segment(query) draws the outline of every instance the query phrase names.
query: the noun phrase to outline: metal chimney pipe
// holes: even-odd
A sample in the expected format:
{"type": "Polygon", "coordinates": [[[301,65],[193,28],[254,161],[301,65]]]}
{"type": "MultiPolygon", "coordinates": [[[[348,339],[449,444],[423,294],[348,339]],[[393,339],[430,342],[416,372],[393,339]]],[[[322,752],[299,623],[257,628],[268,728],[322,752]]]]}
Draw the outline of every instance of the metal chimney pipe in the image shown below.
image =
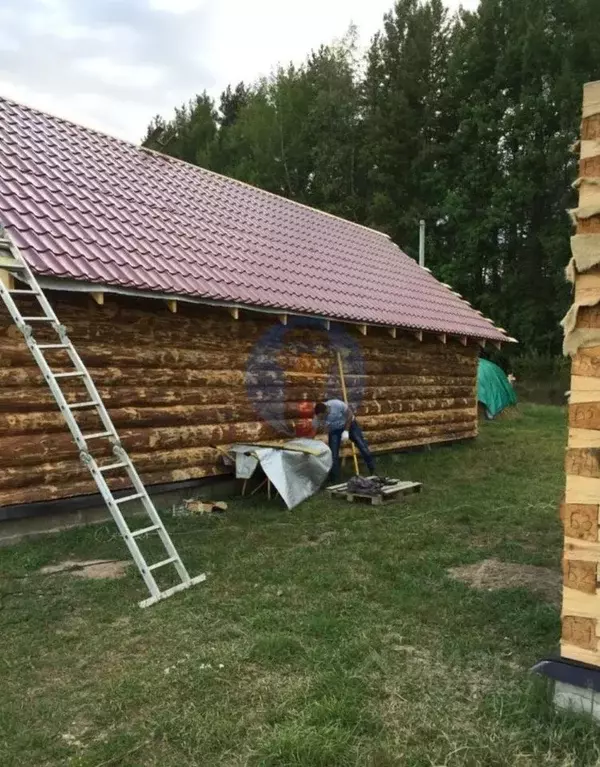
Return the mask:
{"type": "Polygon", "coordinates": [[[425,220],[420,220],[419,225],[419,264],[421,267],[425,267],[425,220]]]}

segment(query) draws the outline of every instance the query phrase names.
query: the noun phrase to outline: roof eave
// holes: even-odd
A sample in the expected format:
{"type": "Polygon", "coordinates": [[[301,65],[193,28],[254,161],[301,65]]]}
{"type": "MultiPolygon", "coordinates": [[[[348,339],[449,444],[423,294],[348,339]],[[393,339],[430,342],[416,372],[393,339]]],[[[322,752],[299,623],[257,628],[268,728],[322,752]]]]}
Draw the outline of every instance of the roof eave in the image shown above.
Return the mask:
{"type": "MultiPolygon", "coordinates": [[[[241,309],[258,314],[267,314],[275,316],[286,315],[330,323],[337,323],[385,329],[392,327],[390,324],[376,323],[361,319],[328,315],[321,315],[299,312],[282,307],[275,307],[206,298],[198,296],[180,295],[115,286],[70,279],[44,276],[37,274],[37,278],[42,287],[46,289],[77,293],[93,294],[97,295],[103,293],[168,302],[177,302],[229,309],[241,309]]],[[[454,338],[466,337],[479,342],[502,343],[519,343],[516,339],[508,336],[490,323],[491,334],[487,335],[415,325],[396,324],[392,326],[404,331],[447,335],[454,338]]]]}

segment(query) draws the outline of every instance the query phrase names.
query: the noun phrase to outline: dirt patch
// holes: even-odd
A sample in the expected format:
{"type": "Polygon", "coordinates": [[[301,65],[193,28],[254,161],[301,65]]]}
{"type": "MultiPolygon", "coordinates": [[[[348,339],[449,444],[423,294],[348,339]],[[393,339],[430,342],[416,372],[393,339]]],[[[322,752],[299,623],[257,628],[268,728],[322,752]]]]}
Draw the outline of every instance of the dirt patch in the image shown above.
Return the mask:
{"type": "Polygon", "coordinates": [[[127,561],[111,560],[101,560],[75,561],[67,560],[59,564],[42,567],[40,571],[44,575],[66,573],[78,577],[92,579],[115,579],[123,577],[131,563],[127,561]]]}
{"type": "Polygon", "coordinates": [[[476,564],[452,568],[448,570],[449,576],[474,588],[485,590],[496,590],[521,587],[530,591],[555,606],[560,607],[561,601],[562,581],[561,572],[548,568],[536,566],[502,562],[496,559],[488,559],[476,564]]]}

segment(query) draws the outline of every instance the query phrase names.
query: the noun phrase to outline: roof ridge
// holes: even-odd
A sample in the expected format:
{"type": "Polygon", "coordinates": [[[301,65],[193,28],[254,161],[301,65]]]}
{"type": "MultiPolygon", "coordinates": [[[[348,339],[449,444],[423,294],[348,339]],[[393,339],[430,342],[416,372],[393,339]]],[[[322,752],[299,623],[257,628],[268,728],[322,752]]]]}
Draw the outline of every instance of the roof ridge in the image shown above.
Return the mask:
{"type": "Polygon", "coordinates": [[[118,142],[139,151],[145,152],[193,168],[196,172],[200,171],[253,190],[258,192],[301,207],[314,212],[377,234],[390,240],[390,236],[384,232],[320,209],[274,193],[262,188],[187,161],[113,135],[68,119],[25,103],[16,101],[0,94],[0,101],[35,113],[74,127],[103,138],[118,142]]]}

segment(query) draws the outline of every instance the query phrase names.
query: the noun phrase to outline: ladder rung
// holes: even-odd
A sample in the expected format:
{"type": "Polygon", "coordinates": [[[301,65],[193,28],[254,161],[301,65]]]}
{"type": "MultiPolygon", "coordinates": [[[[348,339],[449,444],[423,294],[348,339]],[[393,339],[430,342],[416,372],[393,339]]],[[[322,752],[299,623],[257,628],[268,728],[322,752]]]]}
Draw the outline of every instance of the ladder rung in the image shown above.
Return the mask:
{"type": "Polygon", "coordinates": [[[115,499],[115,503],[120,505],[121,504],[130,501],[139,499],[144,497],[144,493],[137,493],[135,494],[134,494],[117,499],[115,499]]]}
{"type": "Polygon", "coordinates": [[[131,532],[131,537],[137,537],[160,529],[160,525],[153,525],[147,527],[136,530],[131,532]]]}
{"type": "Polygon", "coordinates": [[[85,401],[87,402],[77,403],[67,405],[69,409],[77,409],[91,407],[96,407],[100,404],[96,401],[85,401]]]}
{"type": "MultiPolygon", "coordinates": [[[[17,262],[11,263],[7,261],[0,259],[0,267],[5,270],[15,270],[24,271],[26,270],[26,266],[17,262]]],[[[0,247],[2,245],[0,242],[0,247]]]]}
{"type": "Polygon", "coordinates": [[[40,291],[23,289],[13,289],[8,291],[10,295],[30,295],[34,296],[41,295],[40,291]]]}
{"type": "Polygon", "coordinates": [[[108,431],[104,431],[106,432],[102,432],[87,434],[89,435],[82,434],[82,438],[87,441],[88,440],[105,437],[113,436],[112,432],[108,431]]]}
{"type": "Polygon", "coordinates": [[[55,318],[48,316],[39,316],[27,317],[23,316],[21,319],[25,322],[37,322],[35,321],[44,322],[56,322],[55,318]]]}
{"type": "Polygon", "coordinates": [[[85,377],[86,373],[84,372],[79,371],[75,372],[55,373],[50,374],[55,378],[79,377],[85,377]]]}
{"type": "Polygon", "coordinates": [[[126,467],[128,465],[127,464],[123,462],[118,462],[120,463],[116,463],[98,467],[98,470],[102,472],[126,467]]]}
{"type": "Polygon", "coordinates": [[[178,557],[171,557],[161,561],[148,567],[148,571],[152,571],[164,566],[171,564],[178,561],[178,557]]]}
{"type": "Polygon", "coordinates": [[[69,344],[39,344],[38,343],[37,348],[42,350],[55,349],[64,349],[69,348],[69,344]]]}

